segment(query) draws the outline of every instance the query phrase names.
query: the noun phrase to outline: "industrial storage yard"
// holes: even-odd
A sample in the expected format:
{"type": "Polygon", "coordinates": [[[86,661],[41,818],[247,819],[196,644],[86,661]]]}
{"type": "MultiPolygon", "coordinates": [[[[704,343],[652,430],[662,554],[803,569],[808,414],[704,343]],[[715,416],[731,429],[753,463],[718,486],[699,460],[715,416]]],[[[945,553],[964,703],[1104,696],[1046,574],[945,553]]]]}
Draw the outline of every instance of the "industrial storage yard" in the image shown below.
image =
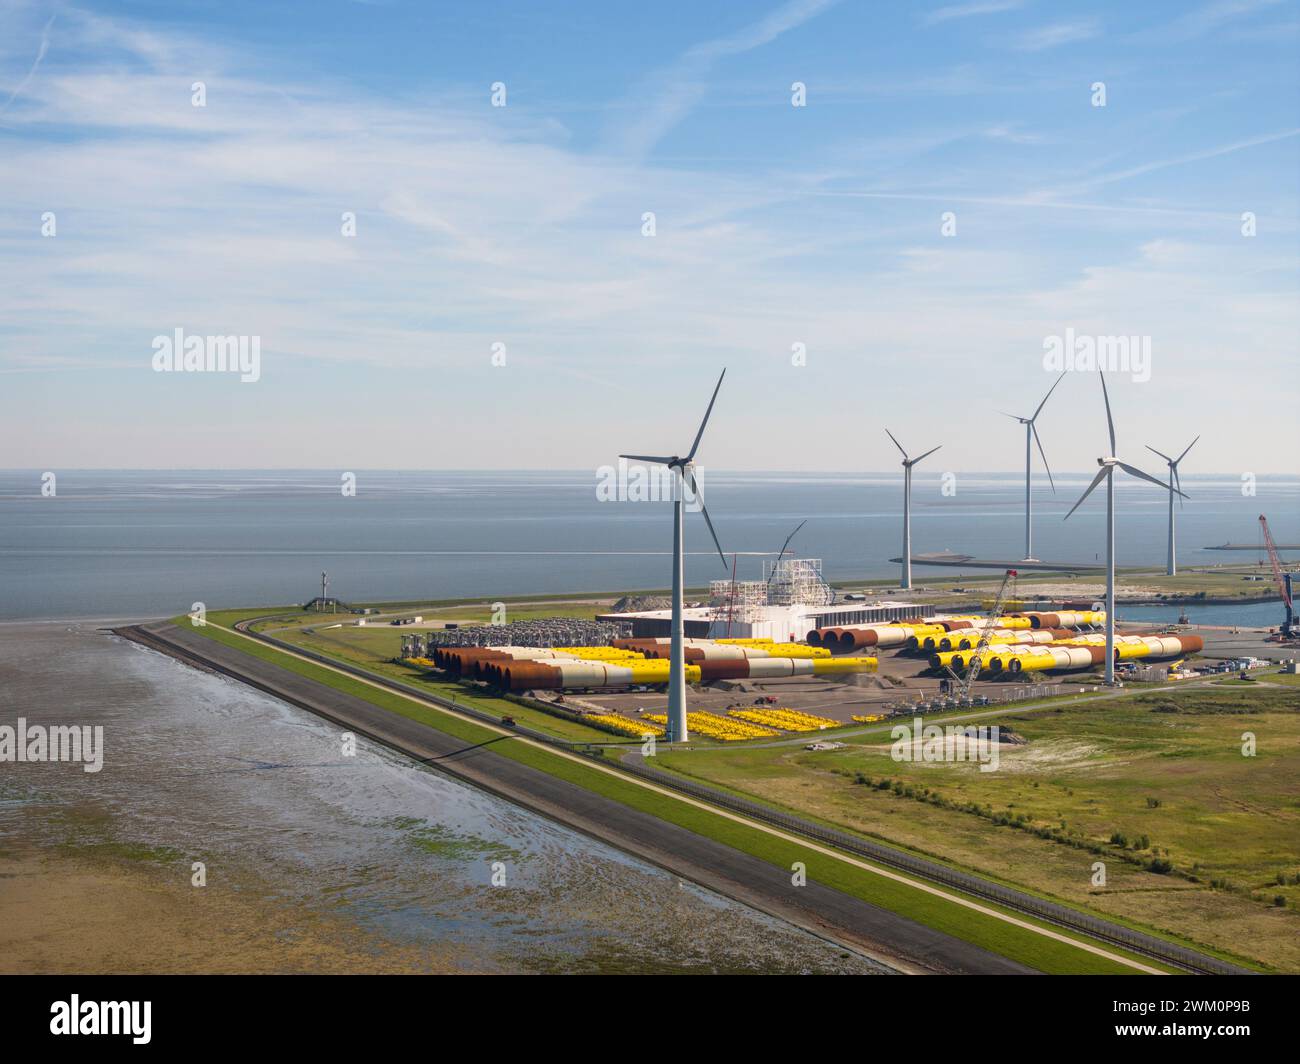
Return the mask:
{"type": "MultiPolygon", "coordinates": [[[[769,731],[799,731],[861,723],[898,714],[931,713],[1100,690],[1105,612],[1079,608],[1083,601],[1060,600],[1074,609],[1012,611],[996,617],[827,589],[810,604],[760,602],[762,583],[746,588],[721,581],[711,586],[711,602],[686,610],[687,630],[706,633],[683,640],[691,712],[742,721],[769,731]],[[809,715],[800,728],[785,729],[736,716],[783,709],[809,715]],[[793,641],[733,632],[784,632],[796,624],[867,617],[869,622],[810,628],[793,641]],[[964,693],[960,684],[976,651],[984,659],[978,677],[964,693]]],[[[436,607],[392,617],[319,618],[290,626],[291,638],[313,646],[346,647],[370,663],[378,657],[492,695],[525,696],[527,702],[623,735],[663,734],[671,637],[654,632],[667,631],[667,609],[618,612],[598,602],[566,604],[567,615],[546,616],[544,604],[530,608],[538,615],[493,626],[452,619],[477,612],[474,606],[436,607]]],[[[1265,642],[1262,633],[1237,633],[1173,624],[1158,627],[1119,623],[1115,651],[1122,677],[1150,683],[1189,680],[1230,660],[1296,653],[1284,645],[1265,642]]],[[[821,568],[814,558],[783,562],[793,571],[814,572],[821,568]]],[[[741,728],[729,738],[757,738],[741,728]]]]}

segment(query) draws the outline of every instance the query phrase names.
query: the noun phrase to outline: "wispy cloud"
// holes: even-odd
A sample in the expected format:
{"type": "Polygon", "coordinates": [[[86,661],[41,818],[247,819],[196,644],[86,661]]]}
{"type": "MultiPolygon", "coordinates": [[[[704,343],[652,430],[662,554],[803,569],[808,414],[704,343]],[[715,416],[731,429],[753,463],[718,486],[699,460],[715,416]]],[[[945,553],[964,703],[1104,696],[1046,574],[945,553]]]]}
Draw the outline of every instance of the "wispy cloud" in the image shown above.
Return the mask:
{"type": "Polygon", "coordinates": [[[25,89],[37,72],[48,51],[50,42],[50,32],[57,18],[57,14],[50,17],[42,31],[36,56],[25,76],[11,92],[3,107],[0,107],[0,117],[5,114],[18,96],[25,89]]]}
{"type": "Polygon", "coordinates": [[[1097,36],[1100,32],[1098,24],[1092,20],[1060,22],[1025,31],[1014,38],[1013,43],[1018,50],[1034,52],[1091,39],[1097,36]]]}
{"type": "Polygon", "coordinates": [[[1000,13],[1024,7],[1025,0],[982,0],[982,2],[975,2],[945,6],[934,10],[923,16],[922,21],[923,25],[932,26],[955,20],[1000,13]]]}
{"type": "Polygon", "coordinates": [[[708,78],[718,61],[756,49],[797,28],[836,4],[839,0],[789,0],[784,4],[764,17],[733,34],[709,40],[691,47],[673,63],[642,82],[636,96],[650,96],[653,102],[635,120],[621,126],[611,145],[617,154],[638,158],[643,157],[690,112],[707,91],[708,78]]]}
{"type": "Polygon", "coordinates": [[[1194,152],[1163,159],[1151,161],[1123,170],[1096,176],[1055,191],[1068,194],[1126,180],[1164,169],[1232,154],[1247,149],[1300,136],[1300,127],[1273,133],[1265,134],[1194,152]]]}
{"type": "Polygon", "coordinates": [[[1142,36],[1146,38],[1159,38],[1165,40],[1186,40],[1202,36],[1222,28],[1228,24],[1241,20],[1278,6],[1281,0],[1215,0],[1210,3],[1188,11],[1156,29],[1145,32],[1142,36]]]}

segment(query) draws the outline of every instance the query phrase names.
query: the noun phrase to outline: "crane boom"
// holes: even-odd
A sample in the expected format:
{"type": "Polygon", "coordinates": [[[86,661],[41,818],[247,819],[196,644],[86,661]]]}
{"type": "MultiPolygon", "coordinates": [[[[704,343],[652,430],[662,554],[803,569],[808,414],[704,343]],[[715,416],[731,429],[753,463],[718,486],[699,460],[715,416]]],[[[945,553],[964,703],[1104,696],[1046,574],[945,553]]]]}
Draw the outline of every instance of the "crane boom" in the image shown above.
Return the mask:
{"type": "Polygon", "coordinates": [[[1258,519],[1260,524],[1263,538],[1270,562],[1276,587],[1285,606],[1286,613],[1282,631],[1283,635],[1291,635],[1294,626],[1293,605],[1289,579],[1283,573],[1280,558],[1265,515],[1261,514],[1258,519]]]}
{"type": "Polygon", "coordinates": [[[963,701],[968,698],[974,682],[982,668],[982,656],[990,644],[997,619],[1001,614],[1007,599],[1009,585],[1014,589],[1014,582],[1018,574],[1015,569],[1008,569],[1005,573],[978,643],[968,659],[969,663],[963,677],[958,677],[950,667],[949,672],[953,677],[960,690],[960,697],[963,701]]]}

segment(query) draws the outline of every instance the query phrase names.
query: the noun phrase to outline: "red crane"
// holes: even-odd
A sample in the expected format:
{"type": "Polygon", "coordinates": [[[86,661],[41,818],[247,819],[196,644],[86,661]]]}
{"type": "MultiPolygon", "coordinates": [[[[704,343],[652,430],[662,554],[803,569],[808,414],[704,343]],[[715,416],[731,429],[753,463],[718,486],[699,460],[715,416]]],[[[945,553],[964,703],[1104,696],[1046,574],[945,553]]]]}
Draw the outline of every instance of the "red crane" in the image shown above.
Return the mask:
{"type": "Polygon", "coordinates": [[[1292,636],[1294,629],[1293,605],[1290,584],[1290,574],[1283,573],[1279,556],[1267,522],[1266,516],[1262,514],[1258,517],[1264,542],[1269,558],[1276,586],[1285,606],[1286,613],[1284,623],[1281,630],[1284,636],[1292,636]]]}

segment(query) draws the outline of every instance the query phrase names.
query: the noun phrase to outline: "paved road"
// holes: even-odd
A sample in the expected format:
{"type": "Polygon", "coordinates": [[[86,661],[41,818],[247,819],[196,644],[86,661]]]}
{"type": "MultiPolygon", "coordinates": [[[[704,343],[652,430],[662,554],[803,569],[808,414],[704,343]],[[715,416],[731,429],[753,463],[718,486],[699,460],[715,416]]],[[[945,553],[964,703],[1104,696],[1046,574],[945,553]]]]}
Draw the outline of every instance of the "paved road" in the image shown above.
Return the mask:
{"type": "Polygon", "coordinates": [[[1025,974],[1034,970],[818,883],[817,867],[828,858],[811,849],[807,857],[808,885],[794,888],[787,871],[731,847],[636,810],[498,754],[493,747],[513,740],[509,736],[471,747],[453,737],[198,634],[165,622],[141,626],[145,634],[183,658],[200,662],[349,729],[391,746],[437,769],[524,806],[708,888],[815,933],[863,951],[903,971],[998,974],[1025,974]]]}

